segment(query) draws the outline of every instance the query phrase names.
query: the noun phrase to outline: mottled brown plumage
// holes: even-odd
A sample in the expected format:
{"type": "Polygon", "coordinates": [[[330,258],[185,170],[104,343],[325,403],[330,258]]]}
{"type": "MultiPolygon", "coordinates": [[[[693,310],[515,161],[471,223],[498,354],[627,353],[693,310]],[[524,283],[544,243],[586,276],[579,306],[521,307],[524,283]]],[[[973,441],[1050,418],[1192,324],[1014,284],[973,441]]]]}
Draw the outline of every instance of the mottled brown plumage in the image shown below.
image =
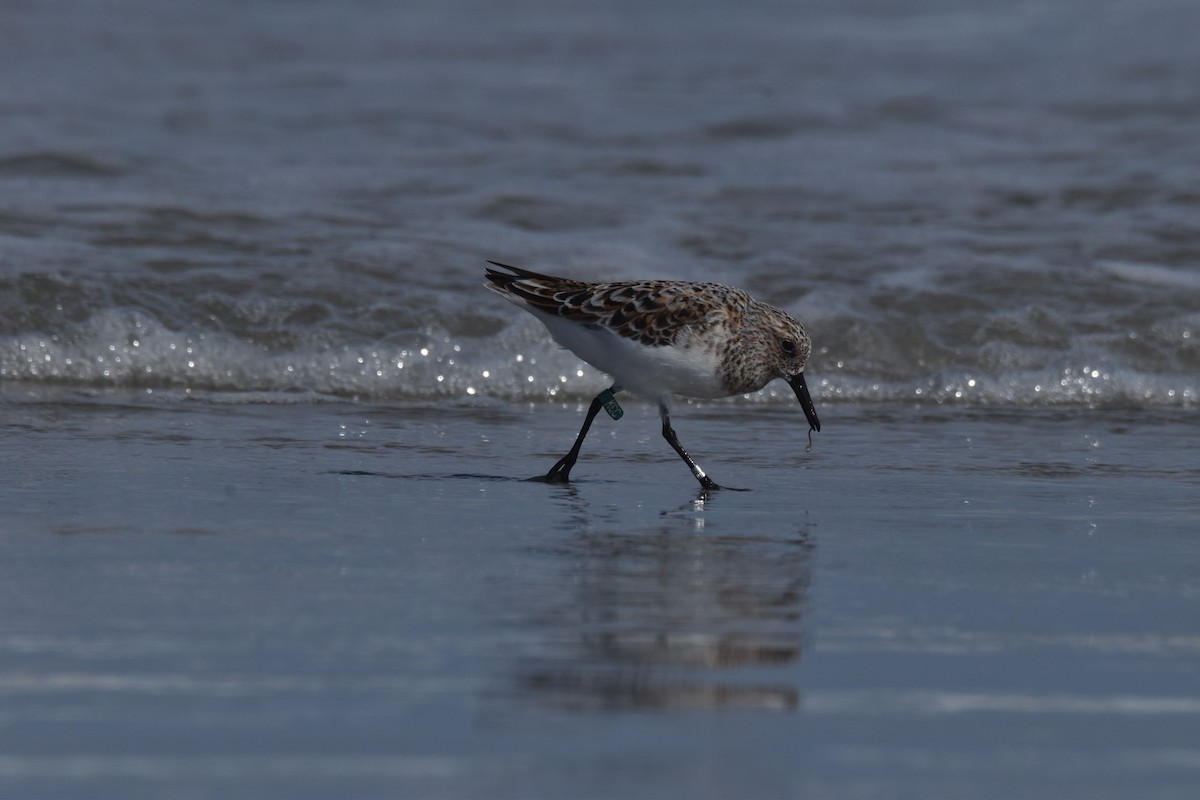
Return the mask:
{"type": "MultiPolygon", "coordinates": [[[[716,283],[657,280],[609,282],[587,282],[541,274],[491,261],[502,270],[486,269],[488,287],[539,317],[559,343],[614,378],[613,393],[625,388],[658,399],[666,437],[705,488],[717,488],[681,448],[669,423],[669,396],[675,394],[701,398],[714,398],[756,391],[777,377],[791,384],[814,431],[821,429],[802,373],[812,348],[804,327],[782,310],[756,300],[740,289],[716,283]]],[[[597,397],[572,451],[545,478],[565,481],[601,399],[597,397]]]]}

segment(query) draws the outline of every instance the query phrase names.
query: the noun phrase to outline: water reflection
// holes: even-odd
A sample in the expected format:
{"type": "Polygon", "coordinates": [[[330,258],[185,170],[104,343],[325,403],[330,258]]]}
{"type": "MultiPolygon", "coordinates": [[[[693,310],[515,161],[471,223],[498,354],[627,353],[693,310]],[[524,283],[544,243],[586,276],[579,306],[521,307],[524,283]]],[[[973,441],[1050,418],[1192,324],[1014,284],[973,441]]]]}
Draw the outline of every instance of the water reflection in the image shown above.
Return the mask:
{"type": "Polygon", "coordinates": [[[653,527],[635,531],[587,513],[575,514],[575,528],[563,534],[553,549],[540,553],[558,567],[537,607],[521,622],[537,633],[537,654],[518,659],[514,683],[521,700],[558,708],[589,710],[732,708],[793,709],[800,703],[793,670],[802,655],[802,625],[813,545],[805,528],[777,536],[747,528],[735,531],[704,517],[702,499],[678,511],[661,516],[653,527]]]}

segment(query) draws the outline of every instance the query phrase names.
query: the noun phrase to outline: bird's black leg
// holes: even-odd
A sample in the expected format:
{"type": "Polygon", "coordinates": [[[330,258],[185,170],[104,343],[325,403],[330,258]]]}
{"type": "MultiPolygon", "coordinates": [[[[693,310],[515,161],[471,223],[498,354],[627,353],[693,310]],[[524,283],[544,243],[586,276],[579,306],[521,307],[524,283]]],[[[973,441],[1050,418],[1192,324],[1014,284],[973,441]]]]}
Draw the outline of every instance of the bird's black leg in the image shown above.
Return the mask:
{"type": "Polygon", "coordinates": [[[660,404],[660,413],[662,420],[662,435],[688,466],[704,490],[715,490],[720,488],[692,459],[679,443],[677,436],[670,424],[668,411],[665,404],[660,404]]]}
{"type": "MultiPolygon", "coordinates": [[[[570,451],[552,467],[545,477],[537,480],[543,480],[548,483],[569,483],[569,474],[577,460],[582,444],[594,419],[602,407],[601,395],[597,395],[593,400],[586,415],[584,422],[570,451]]],[[[606,391],[614,394],[620,390],[620,386],[615,385],[606,391]]]]}

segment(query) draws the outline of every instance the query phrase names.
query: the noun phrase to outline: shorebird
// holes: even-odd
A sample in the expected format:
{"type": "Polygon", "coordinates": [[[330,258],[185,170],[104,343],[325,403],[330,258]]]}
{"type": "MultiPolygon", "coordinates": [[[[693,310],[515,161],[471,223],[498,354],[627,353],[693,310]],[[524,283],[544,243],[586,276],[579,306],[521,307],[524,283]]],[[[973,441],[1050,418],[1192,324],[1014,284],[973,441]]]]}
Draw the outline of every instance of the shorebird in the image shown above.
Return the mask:
{"type": "Polygon", "coordinates": [[[661,280],[590,282],[551,276],[491,261],[496,269],[486,268],[487,287],[539,318],[558,343],[615,380],[612,385],[594,397],[571,450],[537,481],[566,484],[594,418],[605,407],[616,420],[622,413],[613,396],[623,390],[658,401],[663,436],[690,469],[704,491],[720,488],[685,451],[669,421],[671,395],[712,399],[756,391],[775,378],[784,379],[794,391],[813,431],[820,431],[820,424],[805,380],[804,369],[811,350],[810,340],[800,323],[784,311],[756,300],[741,289],[716,283],[661,280]]]}

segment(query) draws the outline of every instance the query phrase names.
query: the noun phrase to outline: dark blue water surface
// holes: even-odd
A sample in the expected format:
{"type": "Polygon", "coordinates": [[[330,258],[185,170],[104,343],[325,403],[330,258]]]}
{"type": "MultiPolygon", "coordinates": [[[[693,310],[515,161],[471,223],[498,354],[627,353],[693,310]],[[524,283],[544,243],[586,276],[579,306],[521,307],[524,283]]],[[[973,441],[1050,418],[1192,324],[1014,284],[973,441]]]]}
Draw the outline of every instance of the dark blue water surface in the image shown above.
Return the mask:
{"type": "Polygon", "coordinates": [[[866,408],[835,413],[805,455],[802,415],[755,408],[677,414],[679,435],[718,481],[753,489],[705,497],[659,436],[653,408],[632,405],[622,422],[599,421],[569,488],[530,483],[570,440],[579,416],[557,408],[128,402],[114,397],[36,400],[7,397],[0,408],[10,458],[5,461],[0,649],[0,787],[11,797],[797,797],[1188,797],[1200,771],[1200,651],[1194,562],[1197,501],[1196,445],[1177,442],[1195,426],[1179,414],[866,408]]]}

